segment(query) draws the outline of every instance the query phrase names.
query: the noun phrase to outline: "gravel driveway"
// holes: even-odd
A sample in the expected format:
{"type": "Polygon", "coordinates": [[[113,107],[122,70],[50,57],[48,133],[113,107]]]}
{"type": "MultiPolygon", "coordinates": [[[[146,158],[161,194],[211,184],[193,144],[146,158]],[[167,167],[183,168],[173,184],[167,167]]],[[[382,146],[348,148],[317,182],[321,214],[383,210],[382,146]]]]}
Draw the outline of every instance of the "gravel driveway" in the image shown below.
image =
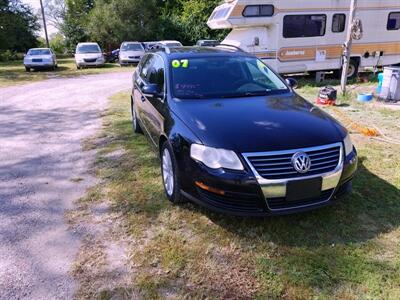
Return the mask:
{"type": "Polygon", "coordinates": [[[82,152],[81,145],[82,140],[94,134],[101,124],[99,113],[105,109],[108,97],[121,90],[128,89],[131,84],[131,73],[123,72],[64,79],[54,79],[21,86],[0,89],[0,299],[71,299],[74,293],[76,284],[69,273],[80,245],[79,236],[69,230],[65,218],[65,212],[73,207],[73,202],[83,196],[87,188],[95,184],[95,179],[87,173],[95,152],[82,152]]]}

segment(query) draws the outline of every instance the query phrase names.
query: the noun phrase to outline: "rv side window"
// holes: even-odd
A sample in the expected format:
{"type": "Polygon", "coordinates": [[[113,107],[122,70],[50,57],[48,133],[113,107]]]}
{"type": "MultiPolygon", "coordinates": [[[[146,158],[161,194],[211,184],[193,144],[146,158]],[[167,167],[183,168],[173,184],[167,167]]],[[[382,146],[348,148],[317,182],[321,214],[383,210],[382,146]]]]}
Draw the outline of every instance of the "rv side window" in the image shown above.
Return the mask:
{"type": "Polygon", "coordinates": [[[344,32],[346,24],[346,15],[344,14],[335,14],[333,15],[332,28],[332,32],[337,33],[344,32]]]}
{"type": "Polygon", "coordinates": [[[272,5],[250,5],[246,6],[243,12],[243,16],[246,17],[268,17],[273,16],[274,12],[274,6],[272,5]]]}
{"type": "Polygon", "coordinates": [[[387,26],[387,30],[399,30],[400,28],[400,12],[393,12],[389,14],[388,22],[387,26]]]}
{"type": "Polygon", "coordinates": [[[325,35],[326,27],[326,19],[327,19],[326,15],[288,15],[284,17],[283,26],[283,36],[286,38],[316,37],[325,35]]]}

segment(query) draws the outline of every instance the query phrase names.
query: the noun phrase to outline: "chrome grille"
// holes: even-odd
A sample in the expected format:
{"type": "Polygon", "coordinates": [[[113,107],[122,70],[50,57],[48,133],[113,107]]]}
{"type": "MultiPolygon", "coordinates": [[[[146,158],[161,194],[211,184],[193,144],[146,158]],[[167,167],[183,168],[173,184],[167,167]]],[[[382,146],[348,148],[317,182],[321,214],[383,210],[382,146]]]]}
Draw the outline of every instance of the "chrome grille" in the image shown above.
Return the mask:
{"type": "Polygon", "coordinates": [[[247,153],[243,154],[245,158],[252,168],[263,178],[272,180],[279,179],[285,179],[309,176],[327,173],[334,171],[339,166],[341,157],[342,145],[341,143],[331,145],[302,149],[283,151],[256,153],[247,153]],[[301,151],[304,152],[311,158],[311,169],[305,174],[298,173],[294,168],[292,164],[292,158],[294,154],[301,151]]]}

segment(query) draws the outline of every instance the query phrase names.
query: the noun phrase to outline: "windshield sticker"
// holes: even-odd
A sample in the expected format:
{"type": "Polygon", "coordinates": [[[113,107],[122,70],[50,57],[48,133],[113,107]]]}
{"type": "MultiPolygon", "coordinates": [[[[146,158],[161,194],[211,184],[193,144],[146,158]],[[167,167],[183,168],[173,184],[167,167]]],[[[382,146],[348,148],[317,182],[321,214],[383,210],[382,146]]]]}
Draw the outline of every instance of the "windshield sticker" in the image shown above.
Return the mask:
{"type": "Polygon", "coordinates": [[[175,68],[188,68],[189,62],[189,60],[187,59],[183,59],[181,60],[173,60],[172,63],[172,67],[175,68]]]}
{"type": "Polygon", "coordinates": [[[267,69],[266,71],[266,66],[261,60],[257,60],[257,65],[259,69],[260,70],[266,73],[268,73],[267,69]]]}

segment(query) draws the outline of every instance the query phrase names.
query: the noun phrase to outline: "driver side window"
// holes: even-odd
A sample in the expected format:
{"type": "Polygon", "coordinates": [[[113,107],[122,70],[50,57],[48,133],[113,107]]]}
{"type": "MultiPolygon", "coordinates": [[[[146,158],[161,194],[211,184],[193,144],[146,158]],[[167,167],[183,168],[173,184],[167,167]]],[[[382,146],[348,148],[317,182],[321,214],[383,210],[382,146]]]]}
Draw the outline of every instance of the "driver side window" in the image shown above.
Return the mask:
{"type": "Polygon", "coordinates": [[[164,75],[164,62],[161,57],[160,57],[156,55],[149,55],[149,56],[143,65],[140,72],[140,76],[145,83],[148,84],[156,84],[158,87],[159,92],[165,92],[164,75]]]}
{"type": "Polygon", "coordinates": [[[164,78],[164,63],[161,57],[155,55],[155,56],[152,57],[152,63],[150,67],[146,78],[148,83],[157,85],[159,91],[164,93],[165,91],[164,78]]]}

